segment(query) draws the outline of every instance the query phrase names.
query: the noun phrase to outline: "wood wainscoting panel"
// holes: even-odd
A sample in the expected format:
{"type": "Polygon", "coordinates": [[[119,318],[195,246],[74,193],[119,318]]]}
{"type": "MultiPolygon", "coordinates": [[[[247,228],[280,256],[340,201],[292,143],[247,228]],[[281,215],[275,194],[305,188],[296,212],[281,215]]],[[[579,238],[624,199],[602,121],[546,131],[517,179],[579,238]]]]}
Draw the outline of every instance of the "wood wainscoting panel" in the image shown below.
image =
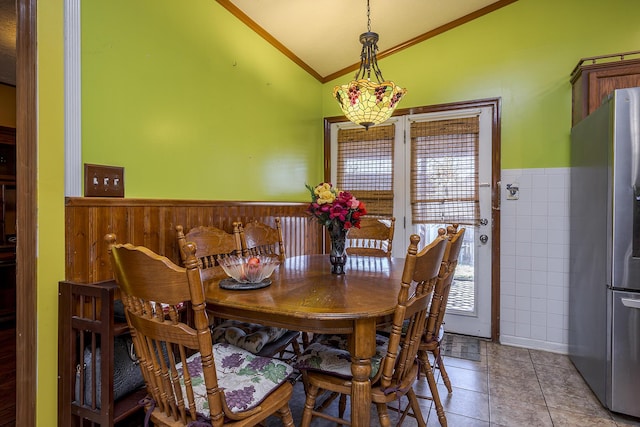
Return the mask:
{"type": "Polygon", "coordinates": [[[175,226],[182,225],[186,231],[196,226],[215,226],[232,233],[232,222],[256,220],[269,224],[273,223],[275,217],[281,218],[287,257],[323,252],[323,228],[315,221],[311,221],[306,214],[308,203],[212,201],[74,197],[66,199],[65,214],[65,257],[66,261],[65,280],[83,283],[97,282],[112,279],[104,236],[109,233],[115,233],[118,241],[145,246],[177,263],[180,259],[177,246],[175,226]]]}

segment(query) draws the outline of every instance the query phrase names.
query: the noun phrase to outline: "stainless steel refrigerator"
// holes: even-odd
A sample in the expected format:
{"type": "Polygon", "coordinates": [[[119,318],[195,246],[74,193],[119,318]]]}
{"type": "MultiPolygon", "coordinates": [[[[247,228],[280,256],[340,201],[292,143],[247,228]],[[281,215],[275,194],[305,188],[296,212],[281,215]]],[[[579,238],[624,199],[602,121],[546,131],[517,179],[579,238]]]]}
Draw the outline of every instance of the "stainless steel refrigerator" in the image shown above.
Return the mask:
{"type": "Polygon", "coordinates": [[[640,417],[640,88],[615,90],[599,108],[572,128],[571,135],[569,338],[569,351],[571,360],[602,403],[612,411],[640,417]]]}

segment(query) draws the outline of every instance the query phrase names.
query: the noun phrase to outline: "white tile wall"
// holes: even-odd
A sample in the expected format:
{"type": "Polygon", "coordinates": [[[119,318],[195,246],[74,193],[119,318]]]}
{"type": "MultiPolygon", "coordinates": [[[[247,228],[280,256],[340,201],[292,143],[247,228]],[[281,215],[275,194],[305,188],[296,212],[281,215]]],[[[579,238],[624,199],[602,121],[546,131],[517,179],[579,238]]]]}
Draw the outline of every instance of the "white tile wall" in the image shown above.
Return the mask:
{"type": "Polygon", "coordinates": [[[501,343],[558,352],[568,353],[569,223],[569,168],[548,169],[502,169],[501,220],[501,316],[501,343]],[[507,200],[507,183],[519,186],[519,200],[507,200]]]}

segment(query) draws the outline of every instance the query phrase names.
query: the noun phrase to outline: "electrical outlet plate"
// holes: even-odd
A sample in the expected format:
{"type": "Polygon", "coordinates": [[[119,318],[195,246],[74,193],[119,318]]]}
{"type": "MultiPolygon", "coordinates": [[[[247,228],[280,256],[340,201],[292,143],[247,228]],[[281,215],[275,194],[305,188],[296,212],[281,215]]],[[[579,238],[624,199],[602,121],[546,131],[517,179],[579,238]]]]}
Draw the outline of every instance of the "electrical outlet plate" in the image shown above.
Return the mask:
{"type": "Polygon", "coordinates": [[[90,164],[84,164],[84,193],[85,197],[124,197],[124,167],[110,166],[90,164]]]}

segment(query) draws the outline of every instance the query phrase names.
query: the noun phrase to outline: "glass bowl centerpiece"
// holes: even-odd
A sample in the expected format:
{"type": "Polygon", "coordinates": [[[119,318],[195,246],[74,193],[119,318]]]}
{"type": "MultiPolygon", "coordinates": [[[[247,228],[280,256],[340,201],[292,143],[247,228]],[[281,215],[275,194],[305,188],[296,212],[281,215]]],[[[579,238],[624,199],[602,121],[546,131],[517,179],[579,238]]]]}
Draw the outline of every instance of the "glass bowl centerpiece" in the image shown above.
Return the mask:
{"type": "Polygon", "coordinates": [[[236,283],[245,285],[250,284],[264,284],[266,287],[270,282],[269,278],[272,274],[274,270],[279,264],[279,260],[275,257],[261,255],[253,256],[238,256],[232,255],[223,258],[218,262],[227,275],[231,277],[236,283]]]}

